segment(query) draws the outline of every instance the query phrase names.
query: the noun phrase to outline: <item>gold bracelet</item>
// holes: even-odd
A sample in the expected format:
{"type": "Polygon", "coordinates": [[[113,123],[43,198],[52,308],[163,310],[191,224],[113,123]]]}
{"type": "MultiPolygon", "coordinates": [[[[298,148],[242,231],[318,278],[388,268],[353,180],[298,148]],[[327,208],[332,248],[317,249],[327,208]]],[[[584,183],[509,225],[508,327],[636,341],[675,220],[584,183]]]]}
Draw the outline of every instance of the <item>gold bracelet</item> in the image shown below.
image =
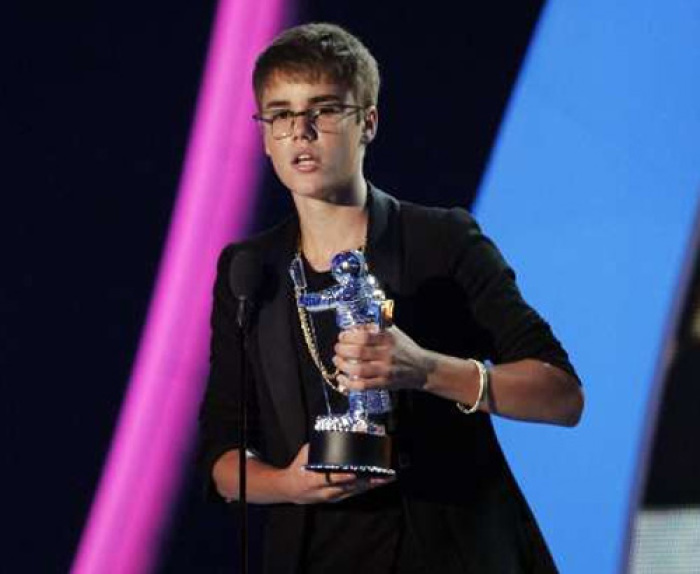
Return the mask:
{"type": "Polygon", "coordinates": [[[463,414],[472,414],[477,411],[482,401],[484,400],[488,393],[489,379],[489,372],[485,365],[480,361],[473,359],[468,359],[475,364],[479,373],[479,392],[476,400],[472,406],[468,407],[464,404],[460,402],[456,402],[457,407],[463,414]]]}

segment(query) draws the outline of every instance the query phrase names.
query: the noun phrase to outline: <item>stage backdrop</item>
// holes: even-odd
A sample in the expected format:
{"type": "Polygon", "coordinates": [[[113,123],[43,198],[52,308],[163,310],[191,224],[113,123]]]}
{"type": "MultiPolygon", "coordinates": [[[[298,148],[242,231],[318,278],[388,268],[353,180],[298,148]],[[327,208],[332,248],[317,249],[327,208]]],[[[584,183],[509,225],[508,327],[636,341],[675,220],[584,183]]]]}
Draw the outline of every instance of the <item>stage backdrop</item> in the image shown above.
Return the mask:
{"type": "Polygon", "coordinates": [[[653,419],[652,390],[691,235],[700,190],[700,167],[697,143],[700,136],[700,42],[700,5],[682,0],[663,2],[553,1],[547,5],[511,102],[475,209],[479,218],[520,273],[524,294],[549,318],[570,351],[586,389],[586,410],[581,425],[573,431],[503,422],[497,426],[508,455],[550,543],[563,573],[615,572],[621,562],[630,505],[638,478],[637,465],[646,425],[653,419]]]}

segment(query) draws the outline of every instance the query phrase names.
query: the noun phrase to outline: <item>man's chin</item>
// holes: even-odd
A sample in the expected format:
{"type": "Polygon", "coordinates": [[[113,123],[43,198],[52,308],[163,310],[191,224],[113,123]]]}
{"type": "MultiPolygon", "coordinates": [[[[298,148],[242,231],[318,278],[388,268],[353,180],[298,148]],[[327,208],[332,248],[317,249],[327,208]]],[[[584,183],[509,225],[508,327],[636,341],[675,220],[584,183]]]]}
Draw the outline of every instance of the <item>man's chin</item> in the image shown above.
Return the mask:
{"type": "Polygon", "coordinates": [[[332,185],[330,182],[324,181],[320,178],[304,177],[295,177],[284,183],[292,193],[295,196],[312,199],[325,200],[331,200],[337,185],[332,185]]]}
{"type": "Polygon", "coordinates": [[[352,177],[347,179],[322,177],[322,174],[306,174],[300,177],[298,174],[292,174],[292,176],[285,179],[283,183],[291,192],[293,197],[309,199],[343,204],[348,203],[354,203],[354,198],[352,197],[352,177]]]}

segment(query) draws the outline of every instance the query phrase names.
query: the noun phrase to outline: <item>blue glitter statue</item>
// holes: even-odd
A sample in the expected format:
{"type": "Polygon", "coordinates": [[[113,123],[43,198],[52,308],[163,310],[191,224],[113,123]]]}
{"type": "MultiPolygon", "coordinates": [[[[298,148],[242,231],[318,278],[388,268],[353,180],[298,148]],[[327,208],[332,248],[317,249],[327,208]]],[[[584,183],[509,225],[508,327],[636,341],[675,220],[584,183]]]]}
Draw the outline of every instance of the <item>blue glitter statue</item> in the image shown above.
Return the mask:
{"type": "MultiPolygon", "coordinates": [[[[318,292],[306,293],[306,282],[300,257],[294,258],[290,271],[294,283],[298,306],[311,313],[335,310],[337,324],[342,331],[373,324],[378,330],[390,326],[393,301],[387,299],[374,276],[369,273],[363,253],[357,249],[339,253],[331,260],[331,273],[338,284],[318,292]]],[[[386,438],[385,426],[370,419],[370,415],[384,414],[391,410],[390,394],[384,390],[368,390],[364,391],[348,391],[349,411],[342,415],[331,414],[316,418],[315,431],[319,433],[361,433],[386,438]]],[[[349,464],[309,464],[310,468],[321,470],[349,470],[372,472],[394,472],[374,465],[349,464]]],[[[386,452],[384,446],[378,445],[379,450],[386,452]]]]}

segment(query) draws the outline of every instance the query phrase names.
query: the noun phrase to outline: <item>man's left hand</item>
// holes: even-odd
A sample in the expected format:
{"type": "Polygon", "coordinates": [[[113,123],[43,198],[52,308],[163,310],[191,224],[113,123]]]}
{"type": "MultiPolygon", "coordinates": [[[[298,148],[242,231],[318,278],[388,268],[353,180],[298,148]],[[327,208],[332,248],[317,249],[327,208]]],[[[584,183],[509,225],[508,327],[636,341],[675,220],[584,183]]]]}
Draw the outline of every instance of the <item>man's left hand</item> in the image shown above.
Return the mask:
{"type": "Polygon", "coordinates": [[[363,327],[342,331],[335,346],[334,364],[342,372],[338,377],[338,384],[350,390],[380,389],[393,390],[405,388],[419,389],[423,388],[429,375],[435,368],[435,362],[430,353],[422,348],[396,326],[380,332],[372,327],[363,327]]]}

